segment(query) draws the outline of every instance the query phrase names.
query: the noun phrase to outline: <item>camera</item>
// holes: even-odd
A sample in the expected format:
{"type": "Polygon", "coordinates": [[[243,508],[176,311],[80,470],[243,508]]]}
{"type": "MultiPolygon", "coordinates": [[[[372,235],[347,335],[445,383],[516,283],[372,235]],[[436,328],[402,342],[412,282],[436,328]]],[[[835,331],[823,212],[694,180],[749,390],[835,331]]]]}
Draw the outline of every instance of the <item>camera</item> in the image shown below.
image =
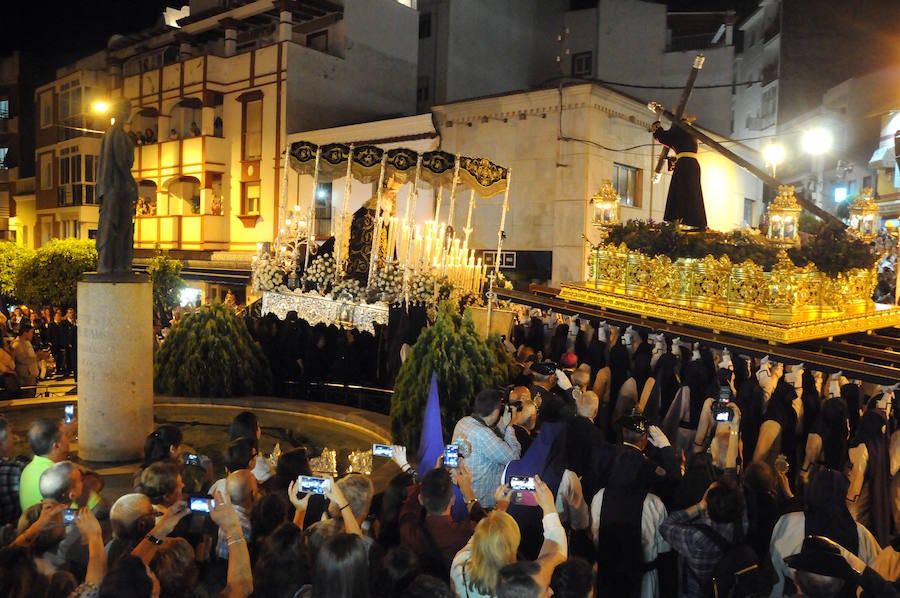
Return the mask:
{"type": "Polygon", "coordinates": [[[297,491],[303,493],[309,493],[325,495],[330,488],[330,481],[326,478],[300,475],[297,479],[298,483],[297,491]]]}
{"type": "Polygon", "coordinates": [[[70,423],[74,421],[75,413],[75,404],[67,404],[64,408],[64,423],[70,423]]]}
{"type": "Polygon", "coordinates": [[[730,406],[731,398],[731,390],[729,386],[720,386],[718,399],[714,401],[711,406],[711,410],[714,415],[715,421],[721,423],[729,422],[733,419],[734,413],[730,406]]]}
{"type": "Polygon", "coordinates": [[[77,513],[77,509],[67,508],[62,511],[62,521],[64,525],[71,525],[75,520],[77,513]]]}
{"type": "Polygon", "coordinates": [[[373,444],[372,448],[372,452],[373,456],[392,458],[393,456],[393,447],[389,445],[377,444],[373,444]]]}
{"type": "Polygon", "coordinates": [[[215,500],[212,498],[201,496],[195,496],[189,498],[189,507],[192,512],[210,513],[213,508],[215,508],[215,500]]]}
{"type": "Polygon", "coordinates": [[[776,459],[774,463],[774,468],[778,474],[786,474],[789,469],[789,463],[786,456],[782,454],[779,454],[776,459]]]}
{"type": "Polygon", "coordinates": [[[454,468],[458,467],[459,463],[459,447],[455,444],[446,445],[444,453],[444,466],[454,468]]]}
{"type": "Polygon", "coordinates": [[[185,465],[190,465],[199,467],[203,467],[202,462],[202,458],[199,454],[187,453],[184,457],[184,461],[185,465]]]}
{"type": "Polygon", "coordinates": [[[505,414],[508,409],[511,415],[514,412],[520,412],[524,409],[524,404],[522,400],[516,400],[510,401],[510,394],[515,387],[512,384],[498,389],[502,393],[500,401],[501,405],[500,410],[501,419],[505,414]]]}

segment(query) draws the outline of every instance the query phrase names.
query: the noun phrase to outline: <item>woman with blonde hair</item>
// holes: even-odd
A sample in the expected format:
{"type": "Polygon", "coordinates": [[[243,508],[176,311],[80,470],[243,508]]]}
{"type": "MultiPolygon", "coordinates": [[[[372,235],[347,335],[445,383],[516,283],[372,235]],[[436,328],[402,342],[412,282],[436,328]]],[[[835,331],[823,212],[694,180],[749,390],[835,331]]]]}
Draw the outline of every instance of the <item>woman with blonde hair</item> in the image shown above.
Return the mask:
{"type": "MultiPolygon", "coordinates": [[[[450,574],[456,595],[462,598],[484,598],[496,596],[499,572],[501,568],[516,561],[521,535],[516,521],[505,512],[513,491],[505,484],[497,490],[497,508],[478,523],[471,538],[465,547],[458,552],[452,563],[450,574]]],[[[556,510],[555,501],[552,493],[545,483],[535,476],[534,498],[543,512],[544,541],[537,562],[541,567],[541,576],[546,578],[547,586],[555,566],[567,559],[567,546],[565,533],[556,510]]]]}

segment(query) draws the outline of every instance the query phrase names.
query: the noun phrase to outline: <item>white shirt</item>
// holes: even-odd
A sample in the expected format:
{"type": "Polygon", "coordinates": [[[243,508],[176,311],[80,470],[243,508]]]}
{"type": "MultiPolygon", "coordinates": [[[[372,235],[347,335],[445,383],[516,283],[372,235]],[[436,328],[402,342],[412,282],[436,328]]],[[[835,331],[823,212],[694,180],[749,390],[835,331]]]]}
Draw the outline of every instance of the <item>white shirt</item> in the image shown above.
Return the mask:
{"type": "MultiPolygon", "coordinates": [[[[794,569],[787,567],[784,562],[785,557],[801,552],[805,531],[805,513],[799,512],[786,514],[780,517],[773,530],[770,546],[770,556],[777,576],[777,580],[771,591],[771,597],[776,598],[784,595],[784,578],[793,578],[794,569]]],[[[873,565],[881,549],[874,537],[863,525],[857,523],[857,528],[859,543],[858,557],[869,566],[873,565]]]]}
{"type": "MultiPolygon", "coordinates": [[[[672,549],[659,533],[659,526],[667,516],[667,512],[661,500],[655,495],[648,493],[644,500],[641,519],[641,531],[644,562],[648,563],[654,561],[660,552],[667,552],[672,549]]],[[[591,531],[595,546],[597,545],[601,511],[605,489],[601,489],[594,496],[591,505],[591,531]]],[[[654,569],[645,573],[642,579],[641,598],[656,598],[659,592],[657,571],[654,569]]]]}

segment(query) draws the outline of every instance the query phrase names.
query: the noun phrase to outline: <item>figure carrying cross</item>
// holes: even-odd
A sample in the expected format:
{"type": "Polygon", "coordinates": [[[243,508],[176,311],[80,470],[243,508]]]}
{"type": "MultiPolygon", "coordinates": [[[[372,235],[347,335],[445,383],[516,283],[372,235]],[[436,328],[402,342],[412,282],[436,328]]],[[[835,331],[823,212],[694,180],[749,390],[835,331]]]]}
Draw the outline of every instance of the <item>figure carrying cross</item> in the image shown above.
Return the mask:
{"type": "MultiPolygon", "coordinates": [[[[664,220],[671,222],[679,221],[685,226],[703,230],[707,229],[707,220],[701,182],[700,166],[697,159],[698,141],[694,136],[674,124],[668,129],[664,129],[658,119],[651,128],[654,138],[675,153],[675,164],[668,192],[664,216],[664,220]]],[[[663,110],[659,107],[655,109],[659,119],[663,110]]]]}

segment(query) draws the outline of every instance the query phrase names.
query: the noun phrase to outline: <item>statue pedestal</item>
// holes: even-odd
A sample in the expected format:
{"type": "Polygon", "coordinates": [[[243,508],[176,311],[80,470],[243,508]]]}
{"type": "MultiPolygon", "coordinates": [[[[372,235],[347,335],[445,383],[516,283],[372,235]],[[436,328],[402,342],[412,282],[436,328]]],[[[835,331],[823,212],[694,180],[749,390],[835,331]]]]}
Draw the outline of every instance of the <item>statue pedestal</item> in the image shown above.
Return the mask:
{"type": "Polygon", "coordinates": [[[78,412],[79,456],[83,460],[107,462],[135,460],[142,457],[145,438],[153,429],[153,402],[152,287],[146,277],[87,274],[84,282],[78,282],[78,412]]]}

